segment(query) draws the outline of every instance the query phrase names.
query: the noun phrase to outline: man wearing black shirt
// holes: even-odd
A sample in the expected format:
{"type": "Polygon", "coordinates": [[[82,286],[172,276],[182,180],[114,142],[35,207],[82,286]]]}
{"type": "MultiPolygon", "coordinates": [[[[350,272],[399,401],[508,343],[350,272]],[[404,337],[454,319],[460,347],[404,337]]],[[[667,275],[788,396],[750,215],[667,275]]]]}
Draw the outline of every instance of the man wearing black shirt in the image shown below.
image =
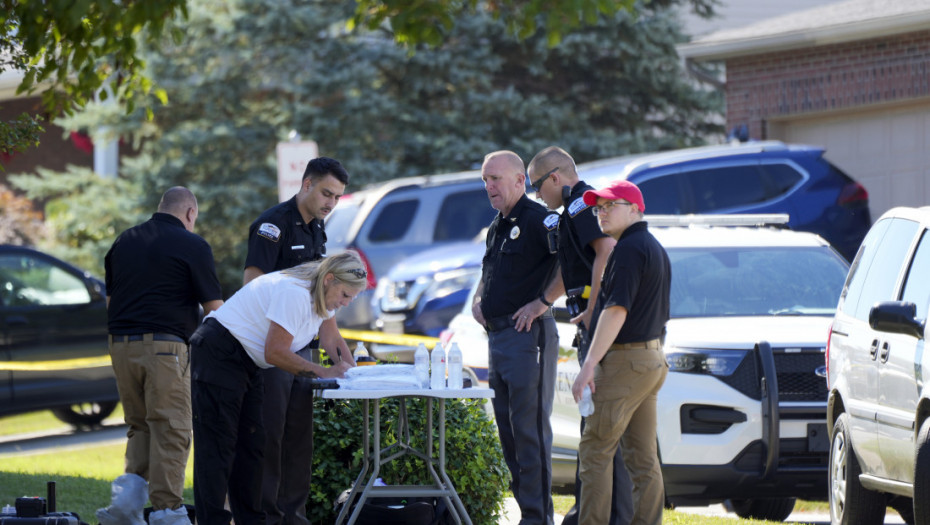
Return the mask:
{"type": "Polygon", "coordinates": [[[184,187],[174,187],[165,192],[155,214],[148,221],[123,232],[114,243],[105,258],[110,353],[126,421],[129,425],[125,474],[115,481],[111,505],[96,512],[101,525],[143,525],[143,504],[149,498],[154,508],[148,523],[163,525],[190,524],[182,501],[184,474],[190,450],[192,423],[188,340],[199,324],[200,305],[206,314],[223,304],[211,248],[204,239],[193,233],[199,210],[194,195],[184,187]]]}
{"type": "Polygon", "coordinates": [[[525,177],[523,161],[512,151],[497,151],[486,156],[482,168],[482,175],[491,204],[498,212],[488,231],[487,248],[482,265],[482,277],[472,307],[473,316],[488,332],[489,360],[489,383],[496,394],[492,402],[504,457],[512,476],[512,490],[521,510],[521,525],[549,525],[554,522],[551,496],[551,456],[552,434],[550,423],[554,392],[558,343],[554,319],[548,309],[540,314],[522,313],[527,304],[536,302],[555,270],[556,259],[548,244],[548,233],[557,227],[558,215],[547,213],[544,207],[531,201],[525,194],[525,177]]]}
{"type": "Polygon", "coordinates": [[[584,201],[596,211],[601,229],[617,241],[606,268],[594,313],[593,336],[588,355],[572,387],[573,396],[577,403],[582,397],[585,387],[590,388],[595,412],[589,416],[579,446],[580,475],[582,480],[580,522],[584,525],[598,525],[608,522],[611,506],[611,460],[619,443],[634,486],[632,524],[661,525],[665,491],[657,451],[656,418],[657,394],[667,376],[668,368],[662,346],[670,309],[671,268],[667,253],[649,231],[643,219],[644,201],[639,189],[627,180],[620,180],[601,190],[584,192],[584,201]]]}
{"type": "MultiPolygon", "coordinates": [[[[313,392],[308,379],[296,376],[276,367],[261,370],[264,384],[263,418],[266,434],[264,452],[262,501],[266,525],[307,525],[306,504],[311,479],[313,422],[312,418],[313,392]]],[[[337,204],[348,182],[348,173],[338,160],[325,157],[310,160],[304,172],[300,190],[292,198],[265,211],[250,226],[243,284],[263,274],[290,268],[304,262],[318,260],[324,256],[326,238],[323,221],[337,204]]],[[[354,360],[346,342],[339,333],[335,318],[329,318],[320,326],[320,339],[296,353],[311,362],[315,350],[321,345],[336,362],[345,361],[354,366],[354,360]]]]}
{"type": "MultiPolygon", "coordinates": [[[[584,202],[583,193],[594,188],[579,179],[574,161],[568,153],[560,148],[553,146],[541,150],[529,163],[527,172],[532,186],[537,190],[537,198],[542,200],[550,210],[562,209],[558,229],[558,249],[559,271],[534,306],[540,313],[565,291],[569,295],[567,303],[577,329],[576,339],[579,363],[583,363],[590,339],[588,331],[595,302],[586,298],[597,298],[604,269],[616,240],[601,231],[589,205],[584,202]],[[589,294],[583,294],[586,286],[589,294]]],[[[632,484],[623,462],[622,454],[618,451],[614,459],[613,497],[610,521],[606,525],[626,525],[632,515],[632,484]]],[[[579,473],[576,468],[575,504],[563,519],[563,525],[576,525],[578,518],[581,484],[579,473]]],[[[585,422],[582,417],[580,429],[583,434],[585,422]]]]}

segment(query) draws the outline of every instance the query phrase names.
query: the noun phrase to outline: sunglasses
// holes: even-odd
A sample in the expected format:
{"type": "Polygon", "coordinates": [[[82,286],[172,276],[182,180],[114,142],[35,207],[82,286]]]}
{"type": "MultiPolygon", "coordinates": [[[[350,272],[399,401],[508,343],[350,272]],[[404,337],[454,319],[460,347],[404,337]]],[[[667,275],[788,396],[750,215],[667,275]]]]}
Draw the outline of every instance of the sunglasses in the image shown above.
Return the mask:
{"type": "Polygon", "coordinates": [[[537,181],[530,183],[537,193],[541,190],[541,187],[546,180],[548,178],[554,173],[560,169],[560,167],[556,167],[551,170],[537,180],[537,181]]]}
{"type": "Polygon", "coordinates": [[[366,270],[362,269],[358,268],[360,269],[355,269],[347,270],[347,272],[352,274],[357,278],[362,279],[367,277],[367,273],[366,270]]]}

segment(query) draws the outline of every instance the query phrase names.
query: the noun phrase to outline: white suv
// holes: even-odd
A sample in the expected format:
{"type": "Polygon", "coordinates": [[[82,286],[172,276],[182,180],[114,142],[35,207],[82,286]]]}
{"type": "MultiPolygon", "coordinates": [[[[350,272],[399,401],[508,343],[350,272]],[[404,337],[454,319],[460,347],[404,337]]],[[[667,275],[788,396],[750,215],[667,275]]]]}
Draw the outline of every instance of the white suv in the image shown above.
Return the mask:
{"type": "MultiPolygon", "coordinates": [[[[665,347],[671,370],[658,398],[658,440],[668,503],[672,505],[705,505],[726,501],[739,516],[783,521],[793,509],[795,498],[826,500],[829,441],[826,426],[825,344],[829,326],[848,266],[844,259],[821,237],[768,224],[786,221],[787,216],[716,216],[646,216],[651,231],[668,251],[672,266],[671,313],[665,347]]],[[[571,343],[574,327],[560,320],[560,357],[552,422],[554,434],[553,457],[554,485],[574,483],[574,467],[579,438],[579,415],[570,390],[579,368],[571,343]]],[[[451,340],[458,342],[475,377],[487,381],[487,338],[467,309],[450,324],[451,340]]]]}
{"type": "Polygon", "coordinates": [[[930,233],[930,207],[918,208],[895,208],[884,214],[873,226],[865,238],[852,264],[841,295],[830,334],[827,357],[829,386],[828,423],[831,435],[830,480],[831,521],[835,524],[881,524],[888,505],[892,507],[909,523],[930,524],[930,396],[922,368],[930,358],[926,352],[926,322],[930,305],[930,233]]]}

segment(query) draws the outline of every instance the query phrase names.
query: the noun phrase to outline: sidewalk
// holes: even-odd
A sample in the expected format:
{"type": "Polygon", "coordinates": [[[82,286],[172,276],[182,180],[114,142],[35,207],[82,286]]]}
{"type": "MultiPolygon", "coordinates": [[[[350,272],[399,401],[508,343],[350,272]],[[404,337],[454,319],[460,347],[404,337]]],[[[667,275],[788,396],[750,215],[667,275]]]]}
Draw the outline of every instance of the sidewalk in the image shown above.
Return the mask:
{"type": "MultiPolygon", "coordinates": [[[[513,497],[505,498],[505,510],[501,519],[499,520],[498,525],[518,525],[521,517],[520,511],[515,499],[513,497]]],[[[554,525],[560,525],[564,516],[557,514],[554,517],[554,525]]]]}

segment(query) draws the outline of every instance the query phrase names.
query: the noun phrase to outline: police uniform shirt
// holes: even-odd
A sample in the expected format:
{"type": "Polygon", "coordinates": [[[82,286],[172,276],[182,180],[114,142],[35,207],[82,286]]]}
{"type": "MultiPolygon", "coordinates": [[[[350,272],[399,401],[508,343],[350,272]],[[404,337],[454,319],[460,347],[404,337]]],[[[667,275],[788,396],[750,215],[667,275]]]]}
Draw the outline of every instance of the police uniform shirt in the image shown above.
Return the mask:
{"type": "Polygon", "coordinates": [[[646,222],[640,221],[627,228],[620,237],[607,263],[592,323],[591,334],[595,333],[600,314],[603,309],[614,306],[624,306],[628,312],[626,320],[616,338],[615,343],[643,342],[659,338],[663,335],[666,323],[669,319],[671,270],[667,252],[648,230],[646,222]]]}
{"type": "Polygon", "coordinates": [[[482,264],[482,276],[483,288],[480,305],[485,319],[511,315],[522,306],[536,298],[549,280],[556,262],[556,256],[549,251],[548,234],[558,226],[558,214],[548,212],[543,206],[530,200],[527,196],[523,194],[507,217],[502,217],[499,212],[489,227],[485,253],[482,264]]]}
{"type": "Polygon", "coordinates": [[[595,250],[590,246],[591,242],[598,238],[607,237],[601,230],[595,217],[591,211],[591,207],[585,204],[583,197],[585,191],[595,189],[582,181],[578,181],[571,190],[570,196],[564,203],[559,225],[558,257],[563,281],[566,291],[591,284],[592,265],[596,255],[595,250]],[[580,254],[579,249],[584,255],[580,254]]]}
{"type": "Polygon", "coordinates": [[[215,267],[214,258],[209,244],[201,237],[186,230],[181,220],[167,213],[155,213],[150,220],[127,230],[120,235],[105,256],[105,277],[108,298],[108,327],[111,334],[169,333],[188,340],[199,324],[200,304],[223,298],[215,267]]]}
{"type": "Polygon", "coordinates": [[[245,267],[255,266],[265,273],[291,268],[302,263],[319,259],[325,254],[326,237],[322,221],[313,218],[309,223],[305,223],[297,207],[296,196],[265,211],[251,225],[249,231],[248,250],[245,267]]]}

